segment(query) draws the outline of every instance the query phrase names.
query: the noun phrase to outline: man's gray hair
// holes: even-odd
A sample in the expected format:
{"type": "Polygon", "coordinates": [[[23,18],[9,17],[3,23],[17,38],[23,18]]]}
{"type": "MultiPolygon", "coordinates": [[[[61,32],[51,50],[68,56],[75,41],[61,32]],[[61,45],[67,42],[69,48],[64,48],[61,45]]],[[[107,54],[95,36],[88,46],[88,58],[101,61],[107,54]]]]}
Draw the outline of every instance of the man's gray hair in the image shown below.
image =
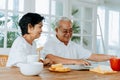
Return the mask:
{"type": "Polygon", "coordinates": [[[59,22],[60,24],[60,21],[67,21],[71,22],[72,25],[72,23],[71,19],[70,19],[67,17],[62,17],[58,19],[55,24],[55,28],[61,27],[60,26],[59,22]]]}

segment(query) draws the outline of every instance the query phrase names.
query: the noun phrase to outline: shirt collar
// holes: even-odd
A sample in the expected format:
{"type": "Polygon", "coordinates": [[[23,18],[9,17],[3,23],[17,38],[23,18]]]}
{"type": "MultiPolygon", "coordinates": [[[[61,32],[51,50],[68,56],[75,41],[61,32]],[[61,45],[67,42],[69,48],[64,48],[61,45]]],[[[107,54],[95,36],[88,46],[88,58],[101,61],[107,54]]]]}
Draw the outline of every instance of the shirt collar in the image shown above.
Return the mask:
{"type": "MultiPolygon", "coordinates": [[[[59,44],[63,44],[66,45],[64,43],[59,40],[56,36],[55,34],[54,37],[55,41],[59,44]]],[[[69,41],[67,46],[69,46],[71,42],[71,40],[69,41]]]]}

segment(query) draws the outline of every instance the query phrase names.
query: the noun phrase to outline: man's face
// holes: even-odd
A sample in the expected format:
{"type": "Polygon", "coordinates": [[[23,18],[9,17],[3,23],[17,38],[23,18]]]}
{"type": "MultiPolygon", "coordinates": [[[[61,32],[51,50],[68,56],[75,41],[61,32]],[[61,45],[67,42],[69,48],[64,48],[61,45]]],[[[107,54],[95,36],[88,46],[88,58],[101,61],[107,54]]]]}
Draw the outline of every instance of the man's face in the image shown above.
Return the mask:
{"type": "Polygon", "coordinates": [[[60,24],[59,28],[56,29],[56,34],[57,38],[65,44],[67,45],[67,44],[71,38],[72,36],[72,23],[69,21],[60,21],[60,23],[58,24],[60,24]]]}

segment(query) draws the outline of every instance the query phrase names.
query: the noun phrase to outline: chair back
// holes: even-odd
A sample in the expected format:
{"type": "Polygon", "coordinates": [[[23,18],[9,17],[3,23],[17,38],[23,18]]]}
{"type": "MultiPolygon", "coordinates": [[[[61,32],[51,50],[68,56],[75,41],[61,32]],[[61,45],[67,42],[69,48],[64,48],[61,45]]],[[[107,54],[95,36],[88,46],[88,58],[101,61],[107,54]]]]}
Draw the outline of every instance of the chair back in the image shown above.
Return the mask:
{"type": "Polygon", "coordinates": [[[5,67],[8,59],[8,55],[1,55],[0,53],[0,67],[5,67]]]}

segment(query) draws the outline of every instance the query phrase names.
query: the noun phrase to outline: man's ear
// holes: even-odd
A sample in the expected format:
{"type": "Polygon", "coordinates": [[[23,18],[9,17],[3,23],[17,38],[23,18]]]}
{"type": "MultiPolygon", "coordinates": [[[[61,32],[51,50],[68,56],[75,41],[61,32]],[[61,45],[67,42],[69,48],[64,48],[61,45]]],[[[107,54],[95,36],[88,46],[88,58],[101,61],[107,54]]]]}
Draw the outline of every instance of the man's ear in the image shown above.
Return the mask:
{"type": "Polygon", "coordinates": [[[55,31],[58,32],[58,28],[55,28],[55,31]]]}
{"type": "Polygon", "coordinates": [[[28,26],[28,33],[31,33],[33,29],[32,25],[29,23],[28,26]]]}

